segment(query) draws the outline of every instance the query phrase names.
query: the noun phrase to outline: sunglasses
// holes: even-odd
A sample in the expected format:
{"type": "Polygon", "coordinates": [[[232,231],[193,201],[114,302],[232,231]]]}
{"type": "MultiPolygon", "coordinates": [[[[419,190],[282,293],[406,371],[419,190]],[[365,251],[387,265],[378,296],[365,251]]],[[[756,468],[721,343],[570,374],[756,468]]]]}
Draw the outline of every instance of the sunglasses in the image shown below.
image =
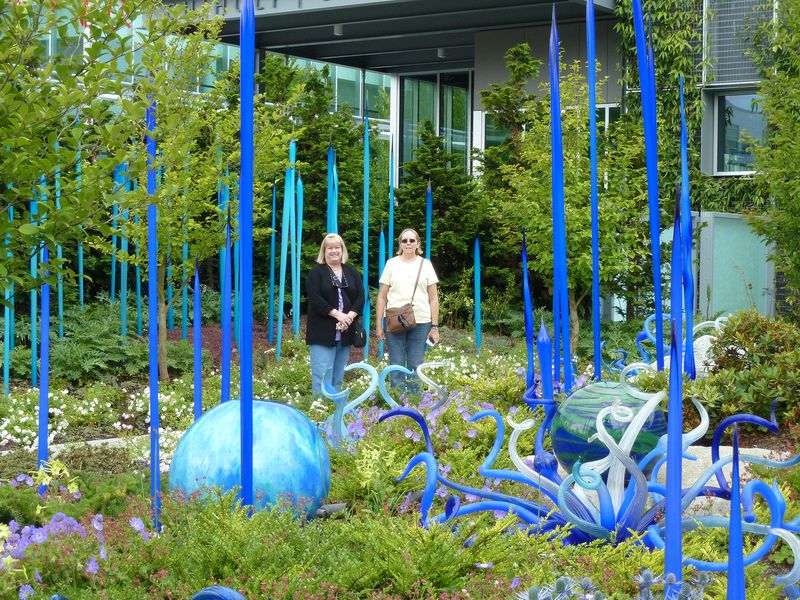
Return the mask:
{"type": "Polygon", "coordinates": [[[408,244],[412,243],[416,243],[417,240],[413,238],[404,238],[400,240],[402,241],[400,242],[408,244]]]}

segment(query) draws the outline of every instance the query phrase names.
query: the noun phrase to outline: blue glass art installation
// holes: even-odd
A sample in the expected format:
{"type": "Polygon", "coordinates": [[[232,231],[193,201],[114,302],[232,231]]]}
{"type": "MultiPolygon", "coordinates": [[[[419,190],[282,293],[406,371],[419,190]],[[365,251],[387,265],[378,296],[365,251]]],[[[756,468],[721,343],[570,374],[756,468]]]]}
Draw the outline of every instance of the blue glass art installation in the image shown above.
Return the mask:
{"type": "MultiPolygon", "coordinates": [[[[334,413],[327,418],[323,427],[332,446],[339,450],[343,442],[349,444],[356,441],[345,423],[345,416],[353,414],[356,408],[372,396],[377,389],[382,398],[391,409],[400,406],[391,396],[386,386],[386,379],[393,372],[401,372],[408,376],[414,373],[401,365],[390,365],[386,367],[379,373],[372,365],[362,362],[347,365],[344,371],[363,370],[370,376],[370,381],[366,389],[355,399],[348,402],[351,390],[347,388],[339,391],[330,388],[324,379],[322,395],[334,403],[335,407],[334,413]]],[[[433,362],[426,362],[419,365],[415,372],[422,382],[429,386],[438,398],[430,410],[435,410],[445,405],[449,397],[445,389],[429,377],[426,373],[427,369],[453,366],[449,360],[433,362]]]]}
{"type": "MultiPolygon", "coordinates": [[[[282,403],[256,399],[253,403],[253,488],[254,508],[258,510],[278,504],[289,503],[301,514],[312,517],[330,491],[330,463],[327,447],[316,425],[298,410],[282,403]]],[[[239,399],[218,405],[204,414],[188,429],[179,442],[173,456],[169,479],[170,490],[180,490],[188,495],[215,486],[227,491],[240,487],[241,432],[239,399]]]]}
{"type": "MultiPolygon", "coordinates": [[[[528,534],[551,534],[559,527],[570,526],[563,542],[573,544],[602,540],[615,544],[637,536],[649,549],[665,548],[663,517],[666,487],[663,482],[668,437],[665,432],[665,420],[659,405],[666,400],[666,393],[649,394],[637,389],[626,380],[630,373],[652,368],[647,364],[637,363],[624,368],[618,384],[596,383],[576,392],[559,406],[551,432],[554,450],[559,446],[559,438],[576,441],[556,429],[574,427],[573,420],[583,422],[585,439],[586,449],[595,444],[604,451],[561,450],[560,460],[575,460],[565,476],[557,471],[556,457],[540,443],[541,429],[547,427],[548,404],[541,400],[546,416],[517,423],[509,416],[504,419],[496,410],[483,410],[472,416],[471,421],[494,420],[496,432],[492,449],[477,470],[482,477],[522,484],[517,494],[475,488],[447,479],[440,469],[424,414],[408,407],[395,407],[379,420],[403,417],[413,420],[420,429],[426,448],[413,457],[397,480],[405,479],[417,466],[425,466],[425,482],[420,508],[420,525],[453,522],[459,517],[482,511],[501,511],[515,515],[528,534]],[[528,431],[537,435],[535,455],[523,458],[517,451],[519,438],[528,431]],[[515,469],[498,469],[493,466],[503,448],[507,424],[512,429],[506,449],[515,469]],[[433,503],[439,485],[452,492],[439,514],[433,514],[433,503]],[[478,498],[474,501],[462,502],[465,494],[478,498]],[[645,445],[638,443],[644,430],[645,445]],[[580,411],[580,419],[568,413],[580,411]],[[594,426],[588,425],[594,411],[594,426]],[[530,494],[531,489],[539,492],[538,497],[530,494]],[[590,406],[579,406],[582,400],[590,406]]],[[[742,555],[745,567],[763,558],[782,539],[796,558],[800,558],[800,516],[786,516],[786,503],[777,485],[753,479],[741,487],[742,531],[762,537],[759,545],[742,555]],[[765,523],[763,513],[755,514],[756,498],[762,499],[770,509],[765,523]]],[[[728,417],[716,429],[712,437],[712,465],[693,482],[685,482],[680,498],[683,512],[697,499],[708,495],[734,502],[737,495],[721,470],[735,459],[733,455],[721,456],[720,446],[724,433],[740,422],[778,431],[773,412],[771,421],[751,415],[728,417]]],[[[693,400],[700,424],[680,437],[685,459],[691,458],[690,447],[709,432],[709,416],[700,402],[693,400]]],[[[682,521],[683,533],[702,527],[730,528],[730,518],[711,515],[695,515],[682,521]]],[[[796,585],[800,577],[800,565],[775,577],[774,582],[790,598],[800,598],[796,585]]],[[[784,469],[800,463],[800,454],[782,462],[740,452],[737,461],[784,469]]],[[[713,562],[685,556],[682,563],[702,571],[726,571],[728,562],[713,562]]]]}

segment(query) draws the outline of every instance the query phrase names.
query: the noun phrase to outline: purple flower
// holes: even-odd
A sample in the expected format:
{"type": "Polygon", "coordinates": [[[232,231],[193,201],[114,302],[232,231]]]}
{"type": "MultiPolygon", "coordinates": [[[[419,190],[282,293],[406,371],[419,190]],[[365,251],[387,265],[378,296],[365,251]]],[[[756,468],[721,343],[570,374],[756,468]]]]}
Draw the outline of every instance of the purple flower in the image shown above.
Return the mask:
{"type": "Polygon", "coordinates": [[[19,589],[19,600],[25,600],[30,597],[34,595],[34,590],[32,586],[28,584],[23,584],[19,589]]]}
{"type": "Polygon", "coordinates": [[[412,495],[410,491],[401,505],[400,510],[401,513],[405,513],[408,509],[412,495]]]}
{"type": "Polygon", "coordinates": [[[406,428],[404,431],[404,435],[405,437],[410,439],[412,437],[413,433],[411,429],[410,428],[406,428]]]}
{"type": "Polygon", "coordinates": [[[496,519],[500,519],[504,518],[507,514],[507,512],[502,510],[494,510],[493,512],[494,516],[496,519]]]}
{"type": "Polygon", "coordinates": [[[420,433],[414,432],[412,436],[412,440],[415,442],[419,442],[421,439],[421,435],[420,433]]]}
{"type": "Polygon", "coordinates": [[[31,542],[38,544],[44,543],[47,539],[47,534],[44,528],[37,528],[32,531],[31,537],[31,542]]]}
{"type": "Polygon", "coordinates": [[[518,587],[519,585],[519,577],[514,577],[512,580],[511,585],[511,589],[514,589],[518,587]]]}
{"type": "Polygon", "coordinates": [[[445,487],[440,485],[437,489],[435,493],[438,496],[442,498],[446,498],[448,496],[448,492],[446,488],[445,487]]]}
{"type": "Polygon", "coordinates": [[[516,415],[518,411],[518,407],[517,406],[513,406],[509,408],[509,413],[513,415],[516,415]]]}
{"type": "Polygon", "coordinates": [[[73,492],[72,495],[71,495],[73,499],[77,501],[78,500],[82,497],[82,492],[79,490],[73,492]]]}
{"type": "Polygon", "coordinates": [[[473,438],[477,437],[477,431],[473,428],[471,428],[467,433],[467,434],[469,438],[473,438]]]}
{"type": "Polygon", "coordinates": [[[430,391],[426,391],[422,393],[421,397],[421,401],[420,405],[423,407],[429,406],[429,405],[433,404],[433,397],[431,392],[430,391]]]}
{"type": "Polygon", "coordinates": [[[9,531],[12,533],[15,533],[19,531],[19,524],[15,520],[11,520],[8,524],[9,531]]]}
{"type": "Polygon", "coordinates": [[[366,435],[366,430],[364,426],[363,420],[358,419],[349,423],[348,424],[347,429],[349,434],[356,439],[359,439],[366,435]]]}
{"type": "Polygon", "coordinates": [[[475,563],[475,567],[481,569],[489,569],[493,568],[493,562],[489,561],[490,562],[480,563],[475,563]]]}
{"type": "Polygon", "coordinates": [[[42,583],[42,578],[38,569],[35,569],[34,572],[34,576],[37,582],[42,583]]]}
{"type": "Polygon", "coordinates": [[[131,528],[140,533],[145,530],[145,526],[141,518],[136,517],[132,517],[129,521],[131,528]]]}
{"type": "Polygon", "coordinates": [[[93,517],[92,522],[92,524],[93,528],[99,532],[103,531],[103,518],[102,514],[97,514],[93,517]]]}
{"type": "Polygon", "coordinates": [[[98,572],[99,566],[97,559],[95,557],[91,557],[86,565],[85,571],[87,574],[94,575],[98,572]]]}
{"type": "Polygon", "coordinates": [[[99,555],[102,561],[103,560],[107,560],[107,555],[104,544],[103,546],[102,544],[99,549],[99,555]]]}
{"type": "Polygon", "coordinates": [[[485,410],[492,410],[494,409],[494,405],[492,403],[488,402],[484,402],[482,403],[481,404],[481,408],[485,410]]]}
{"type": "Polygon", "coordinates": [[[519,367],[516,371],[517,376],[518,375],[522,375],[526,372],[524,368],[523,367],[519,367]]]}

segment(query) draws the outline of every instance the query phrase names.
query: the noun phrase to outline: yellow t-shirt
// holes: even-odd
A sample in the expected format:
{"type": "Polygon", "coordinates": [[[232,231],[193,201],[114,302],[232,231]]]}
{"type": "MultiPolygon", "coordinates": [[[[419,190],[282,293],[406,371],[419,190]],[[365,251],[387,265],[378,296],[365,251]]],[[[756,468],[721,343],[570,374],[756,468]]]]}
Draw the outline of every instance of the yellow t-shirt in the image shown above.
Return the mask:
{"type": "Polygon", "coordinates": [[[431,323],[431,313],[428,295],[428,287],[439,282],[438,278],[430,261],[420,257],[409,263],[396,256],[387,261],[379,282],[388,286],[387,308],[397,308],[411,302],[415,279],[420,268],[420,261],[424,261],[420,274],[416,292],[413,298],[413,308],[417,323],[431,323]]]}

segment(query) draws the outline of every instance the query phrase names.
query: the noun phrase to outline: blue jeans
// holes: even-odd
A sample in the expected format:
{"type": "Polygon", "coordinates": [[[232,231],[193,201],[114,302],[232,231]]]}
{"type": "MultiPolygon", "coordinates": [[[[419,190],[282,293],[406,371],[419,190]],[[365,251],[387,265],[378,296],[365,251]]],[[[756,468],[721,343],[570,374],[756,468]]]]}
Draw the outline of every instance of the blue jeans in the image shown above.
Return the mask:
{"type": "Polygon", "coordinates": [[[337,341],[335,346],[309,345],[312,379],[312,393],[316,396],[321,395],[323,379],[337,391],[341,390],[344,377],[344,369],[347,364],[351,348],[350,346],[343,346],[337,341]]]}
{"type": "MultiPolygon", "coordinates": [[[[401,333],[386,332],[386,342],[388,350],[390,364],[401,365],[414,372],[419,365],[423,363],[426,349],[426,340],[431,330],[431,322],[426,323],[418,323],[415,328],[401,333]]],[[[391,372],[391,383],[392,387],[401,389],[410,394],[418,394],[419,390],[416,375],[408,376],[401,372],[391,372]]]]}

